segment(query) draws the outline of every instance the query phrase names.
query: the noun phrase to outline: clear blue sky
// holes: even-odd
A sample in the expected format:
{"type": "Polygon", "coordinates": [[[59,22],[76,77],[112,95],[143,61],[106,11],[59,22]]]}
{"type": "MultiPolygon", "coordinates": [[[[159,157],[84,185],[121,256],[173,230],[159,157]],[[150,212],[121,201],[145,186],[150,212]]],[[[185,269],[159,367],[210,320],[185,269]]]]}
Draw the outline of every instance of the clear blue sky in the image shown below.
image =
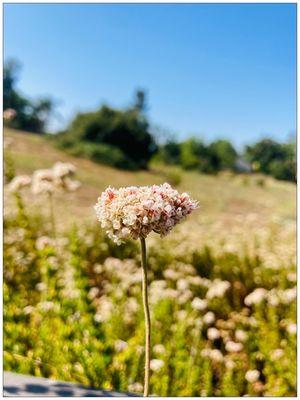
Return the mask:
{"type": "Polygon", "coordinates": [[[117,107],[124,107],[130,104],[135,89],[139,87],[147,89],[149,97],[148,115],[152,123],[168,129],[181,138],[194,134],[204,138],[208,141],[221,137],[229,138],[238,146],[252,142],[265,135],[284,141],[296,128],[296,6],[292,4],[183,4],[179,5],[147,4],[134,5],[108,4],[4,4],[4,46],[5,58],[14,57],[22,62],[23,68],[18,86],[27,96],[50,95],[62,102],[58,108],[62,116],[62,120],[52,120],[52,127],[61,127],[79,110],[94,109],[104,102],[117,107]]]}

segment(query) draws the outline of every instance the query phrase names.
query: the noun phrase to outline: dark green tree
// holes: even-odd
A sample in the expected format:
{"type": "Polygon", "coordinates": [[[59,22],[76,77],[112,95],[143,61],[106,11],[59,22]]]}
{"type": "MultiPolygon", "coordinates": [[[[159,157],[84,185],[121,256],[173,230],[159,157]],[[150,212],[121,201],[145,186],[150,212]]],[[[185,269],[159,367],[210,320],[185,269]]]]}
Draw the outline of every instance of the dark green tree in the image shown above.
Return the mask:
{"type": "MultiPolygon", "coordinates": [[[[125,110],[117,110],[104,105],[97,111],[78,114],[65,131],[57,135],[58,143],[61,147],[72,149],[71,148],[80,144],[88,144],[98,146],[97,154],[103,153],[101,149],[99,153],[99,145],[111,146],[118,149],[128,161],[128,165],[137,168],[146,168],[150,159],[157,149],[157,146],[153,137],[150,132],[148,121],[144,114],[136,107],[125,110]]],[[[100,156],[99,161],[104,161],[100,156]]]]}
{"type": "Polygon", "coordinates": [[[209,145],[208,150],[212,163],[215,163],[212,166],[214,170],[219,171],[217,170],[233,169],[237,158],[237,153],[233,146],[229,141],[225,140],[218,140],[213,142],[209,145]]]}
{"type": "Polygon", "coordinates": [[[3,109],[14,109],[17,115],[10,121],[6,124],[14,128],[41,134],[45,132],[45,128],[48,120],[54,108],[54,101],[48,98],[32,101],[26,98],[19,93],[16,87],[21,67],[20,63],[14,59],[10,59],[4,64],[3,85],[3,109]]]}
{"type": "Polygon", "coordinates": [[[256,171],[272,175],[273,176],[278,179],[296,181],[296,146],[294,142],[286,143],[280,143],[270,139],[264,139],[251,146],[246,146],[245,157],[254,167],[256,171]]]}

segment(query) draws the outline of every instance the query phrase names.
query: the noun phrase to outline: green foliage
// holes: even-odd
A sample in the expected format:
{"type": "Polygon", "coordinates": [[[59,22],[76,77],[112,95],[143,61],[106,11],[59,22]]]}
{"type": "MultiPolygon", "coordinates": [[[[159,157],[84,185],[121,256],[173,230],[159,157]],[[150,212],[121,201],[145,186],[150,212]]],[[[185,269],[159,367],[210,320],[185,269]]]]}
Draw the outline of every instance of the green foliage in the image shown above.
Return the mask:
{"type": "Polygon", "coordinates": [[[271,175],[277,179],[295,181],[296,179],[296,143],[279,143],[270,139],[265,139],[251,146],[246,146],[245,155],[248,160],[253,164],[254,169],[258,172],[262,172],[271,175]]]}
{"type": "Polygon", "coordinates": [[[127,157],[124,154],[119,148],[114,146],[102,143],[87,143],[83,142],[71,147],[72,148],[67,148],[68,153],[75,156],[85,157],[95,162],[101,163],[112,166],[118,168],[126,169],[131,170],[136,170],[137,168],[136,164],[131,160],[127,157]]]}
{"type": "Polygon", "coordinates": [[[181,151],[180,158],[181,164],[184,169],[197,169],[204,173],[216,173],[219,171],[229,169],[233,170],[237,156],[236,152],[232,145],[227,140],[218,140],[208,145],[194,138],[191,138],[181,143],[181,151]]]}
{"type": "Polygon", "coordinates": [[[16,129],[24,130],[36,133],[44,133],[47,121],[54,108],[54,101],[48,98],[45,98],[32,101],[20,94],[16,88],[16,82],[17,82],[20,69],[20,64],[14,60],[8,60],[5,64],[3,78],[3,109],[14,109],[17,115],[10,121],[5,121],[6,125],[16,129]]]}
{"type": "Polygon", "coordinates": [[[166,180],[170,185],[175,187],[179,186],[182,180],[182,176],[181,176],[180,172],[176,171],[172,170],[174,171],[170,171],[166,172],[165,176],[166,180]]]}
{"type": "Polygon", "coordinates": [[[204,173],[216,173],[222,170],[233,170],[235,165],[237,154],[231,143],[225,140],[220,140],[213,142],[208,145],[196,138],[191,138],[179,143],[174,141],[170,141],[163,145],[161,145],[155,159],[168,165],[177,165],[187,170],[197,170],[204,173]]]}
{"type": "MultiPolygon", "coordinates": [[[[16,208],[4,218],[4,369],[22,373],[81,383],[105,389],[128,391],[133,383],[143,383],[143,362],[144,327],[139,270],[140,257],[137,242],[130,241],[119,247],[107,238],[98,225],[88,224],[58,232],[54,240],[50,221],[40,215],[29,215],[20,193],[15,195],[16,208]],[[127,343],[121,350],[116,345],[120,339],[127,343]]],[[[174,248],[162,240],[160,244],[149,248],[149,276],[151,284],[163,279],[172,291],[178,290],[178,279],[164,279],[164,272],[171,269],[181,276],[180,280],[199,279],[203,284],[193,283],[178,296],[169,297],[160,290],[151,301],[152,331],[152,357],[163,361],[162,369],[151,373],[151,393],[162,396],[242,396],[247,395],[296,396],[296,336],[287,331],[286,326],[296,320],[296,302],[282,302],[272,305],[266,300],[245,308],[244,297],[259,286],[269,290],[291,288],[292,283],[286,278],[289,273],[295,273],[295,266],[287,264],[275,271],[262,261],[259,246],[244,254],[226,250],[216,254],[210,246],[193,251],[174,252],[174,248]],[[241,330],[246,334],[241,352],[227,352],[223,340],[208,340],[208,326],[204,322],[204,315],[208,310],[215,315],[214,326],[236,342],[236,330],[241,330]],[[217,279],[226,280],[231,284],[226,293],[208,300],[208,308],[202,311],[191,308],[192,298],[206,298],[207,283],[217,279]],[[257,386],[246,381],[245,372],[256,368],[262,376],[257,386]],[[204,353],[208,348],[220,351],[221,360],[207,358],[204,353]],[[155,344],[163,344],[164,351],[158,354],[154,348],[155,344]],[[184,301],[178,299],[186,292],[193,297],[184,301]],[[279,348],[279,358],[274,357],[279,348]]]]}
{"type": "Polygon", "coordinates": [[[114,109],[107,106],[102,106],[98,111],[78,114],[71,123],[67,130],[57,135],[57,143],[61,148],[74,149],[75,155],[79,151],[87,157],[91,158],[95,161],[107,163],[118,167],[134,169],[146,168],[150,159],[156,150],[156,145],[152,136],[149,131],[149,125],[147,119],[141,112],[143,99],[139,98],[136,105],[132,108],[123,111],[114,109]],[[110,160],[109,156],[109,151],[113,152],[110,160]]]}
{"type": "Polygon", "coordinates": [[[215,164],[214,168],[217,170],[223,170],[228,169],[233,170],[237,156],[237,152],[229,141],[225,140],[218,140],[213,142],[209,146],[208,151],[211,155],[211,159],[215,159],[215,164]]]}
{"type": "Polygon", "coordinates": [[[180,163],[180,155],[181,153],[180,144],[174,141],[169,141],[164,145],[159,148],[158,152],[155,156],[156,159],[166,164],[173,165],[179,165],[180,163]]]}
{"type": "Polygon", "coordinates": [[[3,154],[4,168],[4,172],[5,182],[8,183],[15,177],[15,170],[12,156],[10,151],[6,149],[3,154]]]}

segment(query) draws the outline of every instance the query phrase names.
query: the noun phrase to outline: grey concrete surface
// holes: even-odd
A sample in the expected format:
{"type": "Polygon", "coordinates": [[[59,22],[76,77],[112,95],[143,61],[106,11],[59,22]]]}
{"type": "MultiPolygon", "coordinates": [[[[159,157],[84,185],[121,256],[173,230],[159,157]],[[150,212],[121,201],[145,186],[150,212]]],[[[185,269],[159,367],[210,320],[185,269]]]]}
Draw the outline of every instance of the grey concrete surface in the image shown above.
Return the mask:
{"type": "Polygon", "coordinates": [[[16,397],[20,396],[27,397],[31,397],[35,396],[40,397],[95,397],[135,397],[135,395],[126,393],[119,393],[111,391],[99,390],[72,383],[56,381],[51,379],[41,378],[19,374],[11,372],[4,372],[3,381],[3,393],[4,397],[16,397]]]}

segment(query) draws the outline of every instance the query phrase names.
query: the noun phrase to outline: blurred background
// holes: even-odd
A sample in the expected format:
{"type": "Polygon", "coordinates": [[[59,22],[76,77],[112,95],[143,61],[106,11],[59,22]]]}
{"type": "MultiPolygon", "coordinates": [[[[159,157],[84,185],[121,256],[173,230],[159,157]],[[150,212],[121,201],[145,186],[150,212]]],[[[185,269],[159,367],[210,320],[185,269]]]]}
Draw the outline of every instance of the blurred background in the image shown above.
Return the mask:
{"type": "Polygon", "coordinates": [[[141,306],[139,252],[136,242],[129,242],[119,247],[109,241],[97,223],[93,206],[106,186],[149,185],[168,182],[180,191],[186,191],[201,204],[198,211],[163,240],[154,233],[148,238],[153,339],[151,393],[162,396],[294,396],[296,392],[296,223],[296,5],[290,4],[4,4],[3,118],[4,122],[4,369],[16,372],[81,383],[104,389],[141,392],[143,379],[143,315],[141,306]]]}

